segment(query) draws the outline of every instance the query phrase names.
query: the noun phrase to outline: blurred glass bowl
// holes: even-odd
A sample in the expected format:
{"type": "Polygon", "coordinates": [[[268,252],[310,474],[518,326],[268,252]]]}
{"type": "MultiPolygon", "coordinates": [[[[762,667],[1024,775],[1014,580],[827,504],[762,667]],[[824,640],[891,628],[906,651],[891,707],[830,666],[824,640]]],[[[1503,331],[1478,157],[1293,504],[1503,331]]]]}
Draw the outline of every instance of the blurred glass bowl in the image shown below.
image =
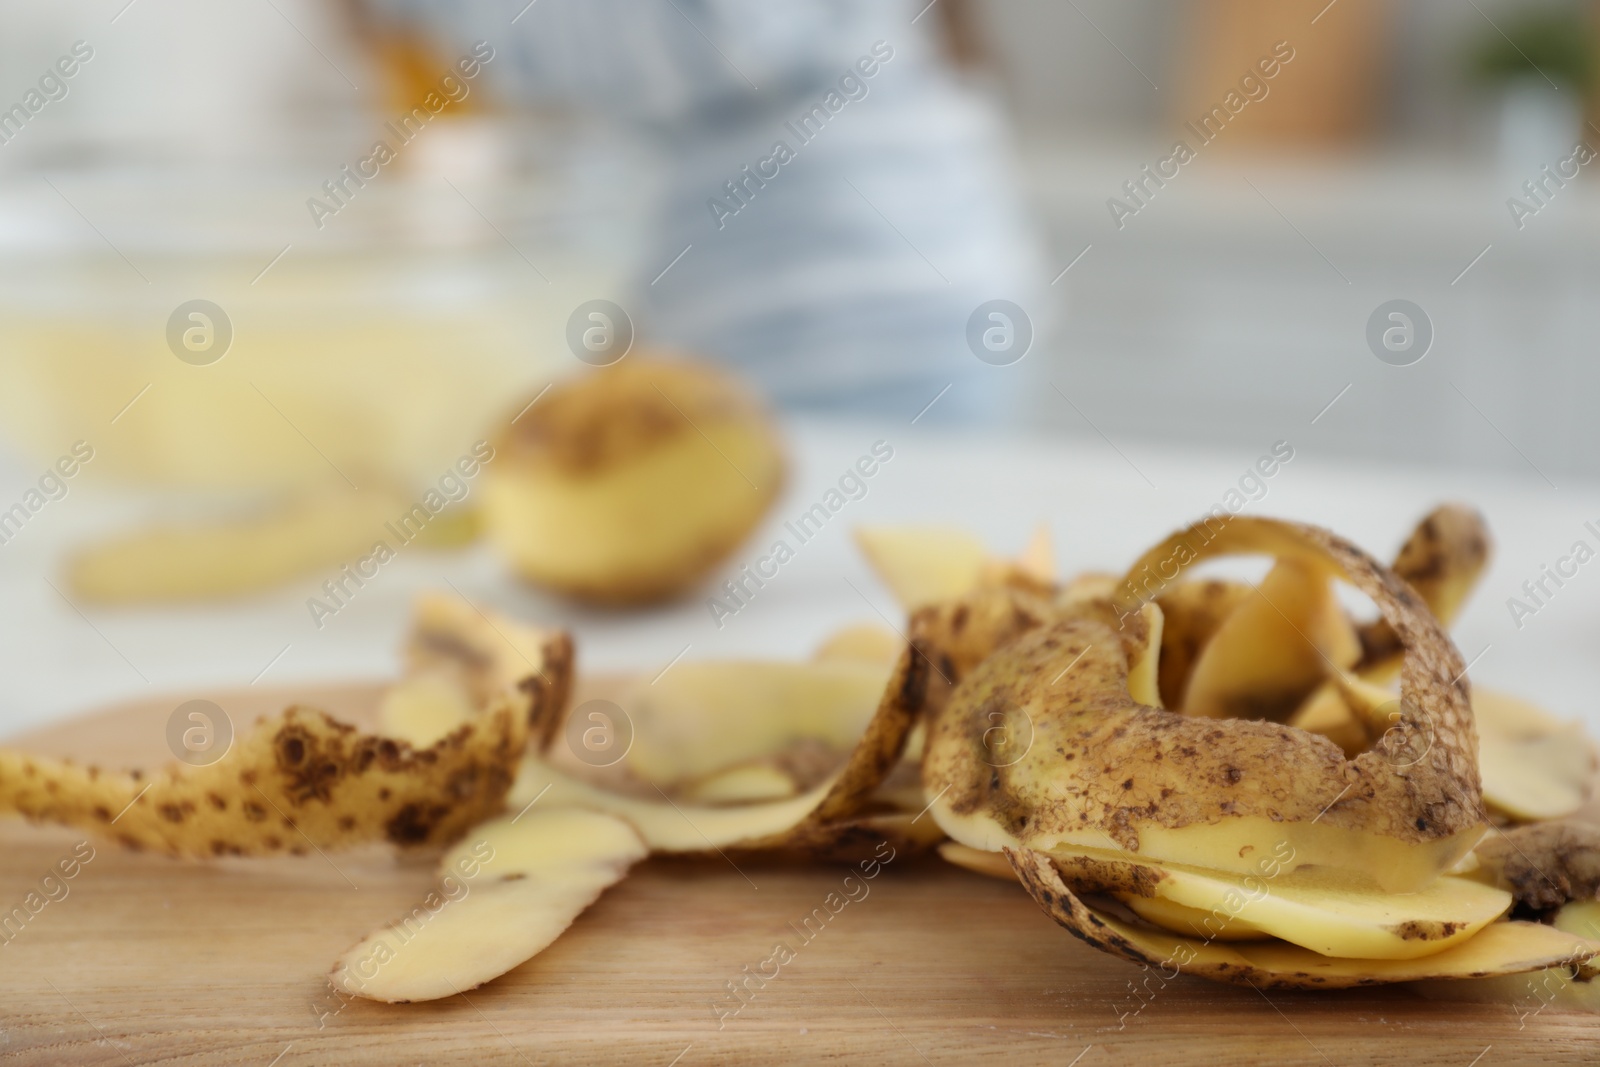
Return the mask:
{"type": "Polygon", "coordinates": [[[360,484],[377,477],[400,485],[430,482],[518,402],[573,362],[564,342],[566,318],[582,301],[614,296],[621,259],[618,234],[575,222],[551,188],[497,181],[466,184],[382,172],[318,229],[306,204],[328,178],[225,180],[133,173],[12,178],[0,212],[0,424],[7,439],[43,466],[82,438],[97,450],[86,476],[127,485],[217,489],[287,488],[342,478],[360,484]],[[222,310],[193,319],[179,306],[205,300],[222,310]]]}

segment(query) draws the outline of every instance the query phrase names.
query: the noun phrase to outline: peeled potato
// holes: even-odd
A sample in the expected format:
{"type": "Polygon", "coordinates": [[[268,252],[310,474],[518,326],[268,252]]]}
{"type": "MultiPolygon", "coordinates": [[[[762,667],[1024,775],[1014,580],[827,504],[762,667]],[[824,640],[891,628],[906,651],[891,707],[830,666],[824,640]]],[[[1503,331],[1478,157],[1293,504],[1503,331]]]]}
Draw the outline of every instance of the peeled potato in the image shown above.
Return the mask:
{"type": "Polygon", "coordinates": [[[495,441],[497,460],[485,468],[481,510],[489,538],[524,578],[577,598],[616,605],[671,598],[698,583],[746,538],[771,505],[784,481],[783,452],[770,416],[750,391],[723,371],[703,363],[652,358],[636,353],[613,365],[553,386],[545,397],[502,430],[495,441]]]}
{"type": "Polygon", "coordinates": [[[392,1003],[434,1000],[470,990],[522,964],[553,942],[604,890],[622,879],[630,867],[648,853],[644,844],[626,822],[596,812],[546,807],[483,825],[443,858],[441,886],[408,914],[369,935],[339,958],[330,977],[335,987],[351,995],[392,1003]]]}

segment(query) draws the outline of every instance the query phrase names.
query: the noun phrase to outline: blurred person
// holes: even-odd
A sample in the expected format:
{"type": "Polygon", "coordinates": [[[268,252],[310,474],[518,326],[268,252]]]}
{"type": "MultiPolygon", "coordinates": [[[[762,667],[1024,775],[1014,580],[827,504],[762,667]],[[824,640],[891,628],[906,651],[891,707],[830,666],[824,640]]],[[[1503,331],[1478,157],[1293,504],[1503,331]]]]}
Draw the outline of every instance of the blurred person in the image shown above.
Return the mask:
{"type": "Polygon", "coordinates": [[[435,55],[464,55],[479,40],[495,50],[481,77],[505,103],[562,107],[620,126],[659,162],[661,194],[627,308],[648,342],[718,358],[751,377],[786,408],[914,416],[949,385],[926,421],[993,421],[1011,414],[1020,395],[1020,367],[986,365],[968,348],[968,321],[980,303],[999,298],[1020,304],[1043,330],[1042,267],[1026,233],[1000,116],[990,100],[948,58],[923,0],[345,0],[369,37],[426,39],[435,55]]]}

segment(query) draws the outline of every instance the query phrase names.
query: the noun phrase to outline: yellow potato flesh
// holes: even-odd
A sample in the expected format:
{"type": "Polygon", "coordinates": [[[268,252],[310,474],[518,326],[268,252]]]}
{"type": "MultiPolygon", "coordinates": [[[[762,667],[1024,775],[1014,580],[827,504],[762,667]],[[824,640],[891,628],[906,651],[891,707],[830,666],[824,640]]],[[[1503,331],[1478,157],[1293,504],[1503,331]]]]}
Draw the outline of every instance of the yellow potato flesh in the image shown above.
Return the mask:
{"type": "MultiPolygon", "coordinates": [[[[1250,874],[1256,866],[1248,857],[1283,841],[1300,857],[1316,856],[1316,863],[1329,868],[1363,872],[1391,892],[1413,892],[1427,885],[1440,873],[1458,862],[1482,836],[1482,826],[1430,841],[1411,844],[1319,822],[1285,824],[1263,817],[1242,817],[1222,823],[1174,829],[1155,827],[1141,832],[1142,852],[1178,864],[1250,874]]],[[[1090,847],[1104,845],[1104,839],[1091,840],[1089,835],[1071,835],[1065,839],[1090,847]]]]}
{"type": "Polygon", "coordinates": [[[1512,904],[1511,894],[1475,881],[1447,876],[1414,893],[1388,893],[1366,880],[1337,871],[1315,868],[1243,877],[1139,860],[1131,854],[1101,850],[1069,850],[1058,848],[1052,851],[1070,882],[1074,863],[1083,861],[1089,870],[1101,868],[1138,875],[1149,887],[1149,894],[1204,914],[1207,932],[1227,930],[1239,918],[1265,933],[1327,956],[1363,959],[1402,959],[1433,955],[1465,940],[1506,912],[1512,904]]]}
{"type": "Polygon", "coordinates": [[[1016,881],[1015,871],[1003,853],[979,850],[955,841],[945,841],[938,848],[939,855],[948,862],[973,872],[1001,880],[1016,881]]]}
{"type": "Polygon", "coordinates": [[[1546,960],[1560,959],[1598,947],[1539,924],[1521,922],[1498,922],[1489,924],[1472,937],[1436,954],[1419,957],[1367,960],[1322,956],[1295,945],[1280,942],[1248,943],[1237,946],[1236,952],[1255,966],[1280,973],[1304,972],[1314,976],[1347,977],[1364,976],[1388,982],[1411,981],[1426,978],[1473,978],[1497,972],[1512,973],[1533,969],[1531,965],[1546,960]]]}
{"type": "Polygon", "coordinates": [[[1204,941],[1238,941],[1261,940],[1271,935],[1241,917],[1233,917],[1224,922],[1216,920],[1209,911],[1191,907],[1160,897],[1143,897],[1132,894],[1119,894],[1118,898],[1132,911],[1146,921],[1181,935],[1199,938],[1204,941]]]}
{"type": "Polygon", "coordinates": [[[595,472],[574,473],[517,462],[511,455],[485,469],[482,510],[488,537],[525,578],[570,594],[608,602],[635,602],[665,597],[696,581],[744,539],[768,507],[782,479],[782,458],[770,429],[758,423],[705,420],[644,452],[595,472]]]}
{"type": "Polygon", "coordinates": [[[441,861],[441,886],[404,917],[370,934],[338,960],[329,980],[342,992],[374,1000],[398,1003],[439,999],[470,990],[527,961],[554,941],[607,888],[621,879],[648,851],[635,832],[621,820],[590,811],[548,808],[481,825],[441,861]]]}
{"type": "MultiPolygon", "coordinates": [[[[1574,976],[1572,967],[1568,965],[1528,973],[1486,978],[1472,983],[1422,984],[1418,990],[1430,999],[1449,1001],[1467,1001],[1512,1008],[1522,1026],[1527,1019],[1550,1007],[1570,1011],[1600,1012],[1600,980],[1580,981],[1574,976]]],[[[1600,941],[1600,901],[1571,902],[1559,909],[1552,924],[1554,930],[1594,941],[1600,941]]]]}
{"type": "Polygon", "coordinates": [[[731,768],[702,779],[684,790],[684,796],[692,802],[710,804],[747,803],[791,798],[797,790],[794,781],[782,771],[770,764],[754,763],[731,768]]]}
{"type": "Polygon", "coordinates": [[[1588,799],[1589,783],[1593,770],[1590,742],[1581,727],[1574,724],[1546,737],[1515,740],[1499,737],[1486,730],[1481,734],[1479,763],[1485,801],[1501,811],[1521,821],[1547,821],[1576,813],[1588,799]]]}
{"type": "Polygon", "coordinates": [[[1043,853],[1012,853],[1025,884],[1051,917],[1092,944],[1123,958],[1173,971],[1262,988],[1325,989],[1437,979],[1479,979],[1540,970],[1573,961],[1585,961],[1600,950],[1600,943],[1541,924],[1511,921],[1492,922],[1472,937],[1435,955],[1405,959],[1354,959],[1324,956],[1297,945],[1277,940],[1225,944],[1184,937],[1131,922],[1085,903],[1063,883],[1043,853]]]}
{"type": "Polygon", "coordinates": [[[1593,940],[1600,941],[1600,901],[1593,900],[1571,902],[1559,909],[1553,921],[1556,928],[1575,935],[1593,940]]]}
{"type": "Polygon", "coordinates": [[[1499,810],[1521,821],[1543,821],[1561,818],[1577,812],[1589,798],[1594,770],[1594,747],[1579,724],[1563,723],[1531,704],[1495,690],[1475,687],[1472,702],[1480,737],[1479,763],[1485,800],[1499,810]]]}
{"type": "Polygon", "coordinates": [[[1327,682],[1314,691],[1288,721],[1289,725],[1326,737],[1339,745],[1347,757],[1354,757],[1369,747],[1371,741],[1364,726],[1357,719],[1334,682],[1327,682]]]}
{"type": "Polygon", "coordinates": [[[1502,736],[1518,738],[1539,736],[1559,731],[1567,724],[1533,703],[1492,688],[1475,686],[1473,693],[1473,712],[1479,731],[1492,731],[1502,736]]]}
{"type": "Polygon", "coordinates": [[[380,708],[380,720],[384,734],[406,740],[415,746],[424,747],[447,735],[469,719],[475,710],[470,696],[454,675],[444,671],[427,671],[397,683],[385,692],[380,708]]]}
{"type": "Polygon", "coordinates": [[[1294,560],[1283,560],[1275,564],[1251,596],[1232,612],[1197,658],[1184,693],[1184,713],[1212,717],[1284,719],[1335,667],[1348,668],[1360,658],[1360,645],[1354,629],[1342,611],[1326,573],[1294,560]]]}
{"type": "Polygon", "coordinates": [[[689,853],[729,847],[744,841],[781,833],[795,827],[824,800],[837,779],[836,775],[810,791],[785,800],[732,807],[717,807],[673,802],[664,798],[654,801],[615,793],[573,778],[536,759],[528,759],[508,799],[508,808],[517,809],[539,798],[538,802],[593,810],[616,816],[634,827],[653,851],[689,853]]]}

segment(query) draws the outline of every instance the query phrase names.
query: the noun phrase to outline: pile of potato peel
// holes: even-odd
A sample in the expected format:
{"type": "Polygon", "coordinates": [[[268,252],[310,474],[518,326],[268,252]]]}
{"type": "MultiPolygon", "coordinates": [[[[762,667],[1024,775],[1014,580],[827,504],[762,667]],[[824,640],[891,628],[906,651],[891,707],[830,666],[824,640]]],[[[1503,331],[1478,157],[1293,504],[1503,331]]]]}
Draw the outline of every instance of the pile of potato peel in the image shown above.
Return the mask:
{"type": "MultiPolygon", "coordinates": [[[[330,980],[344,993],[392,1003],[436,999],[478,987],[535,956],[638,861],[652,854],[782,853],[824,862],[866,858],[886,843],[1020,883],[1046,914],[1081,940],[1127,960],[1259,988],[1329,988],[1430,979],[1484,979],[1561,967],[1572,1003],[1596,1005],[1587,982],[1600,968],[1600,828],[1581,820],[1596,765],[1582,732],[1512,697],[1474,691],[1446,630],[1487,564],[1491,539],[1475,511],[1451,504],[1425,516],[1390,567],[1318,527],[1247,517],[1212,518],[1154,545],[1123,575],[1087,573],[1059,581],[1043,537],[1016,560],[999,559],[962,531],[912,527],[859,530],[861,547],[908,613],[903,635],[861,625],[839,632],[809,661],[681,664],[654,682],[615,689],[635,731],[623,764],[599,774],[561,752],[574,657],[565,635],[478,616],[443,598],[420,603],[405,677],[386,696],[381,737],[320,717],[340,754],[320,776],[286,766],[283,719],[270,720],[215,767],[165,772],[131,803],[127,843],[191,857],[389,841],[402,846],[450,845],[439,864],[442,889],[469,879],[472,891],[378,929],[338,958],[330,980]],[[1260,582],[1188,576],[1189,568],[1224,555],[1269,556],[1273,565],[1260,582]],[[1377,605],[1378,618],[1354,620],[1334,590],[1342,581],[1377,605]],[[251,792],[265,795],[278,811],[252,822],[251,792]],[[413,807],[409,832],[396,832],[401,797],[413,807]]],[[[140,781],[0,751],[0,810],[103,830],[101,812],[140,781]]],[[[322,714],[293,708],[289,724],[322,714]]]]}

